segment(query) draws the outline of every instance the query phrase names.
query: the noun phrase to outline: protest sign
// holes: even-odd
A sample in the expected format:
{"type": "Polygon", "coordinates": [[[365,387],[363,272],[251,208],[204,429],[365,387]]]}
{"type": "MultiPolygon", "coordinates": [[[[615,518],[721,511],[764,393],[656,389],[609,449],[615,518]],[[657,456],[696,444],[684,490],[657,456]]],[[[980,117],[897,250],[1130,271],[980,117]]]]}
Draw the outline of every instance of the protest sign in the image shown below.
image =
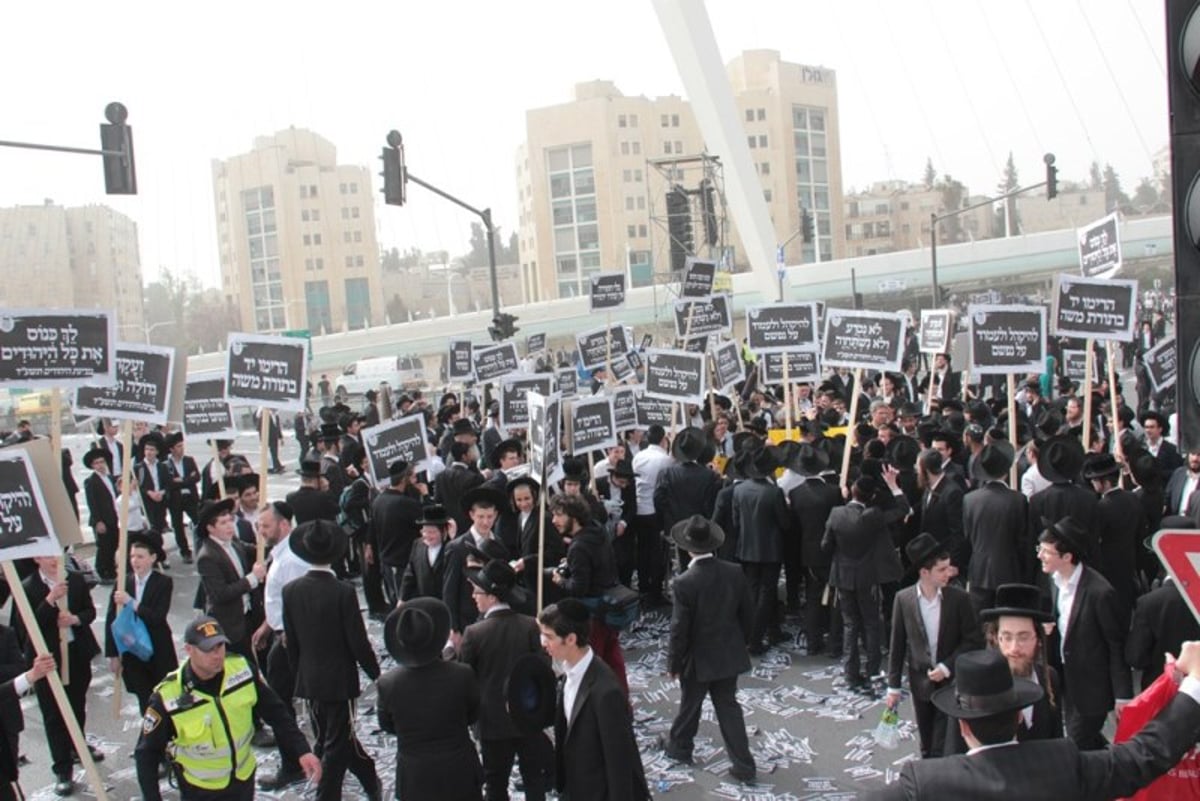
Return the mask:
{"type": "Polygon", "coordinates": [[[669,428],[672,424],[674,405],[673,401],[647,396],[643,387],[635,390],[635,394],[637,417],[637,427],[644,428],[657,424],[669,428]]]}
{"type": "Polygon", "coordinates": [[[814,350],[799,350],[782,353],[774,352],[764,354],[758,361],[761,381],[765,384],[784,384],[784,359],[787,358],[787,375],[786,379],[789,384],[806,383],[820,383],[821,377],[819,354],[814,350]]]}
{"type": "Polygon", "coordinates": [[[818,316],[816,303],[782,303],[754,306],[747,309],[747,343],[750,350],[755,353],[790,350],[816,346],[818,316]]]}
{"type": "Polygon", "coordinates": [[[529,335],[527,342],[527,355],[531,355],[542,352],[546,349],[546,333],[538,333],[529,335]]]}
{"type": "Polygon", "coordinates": [[[578,374],[573,367],[566,367],[555,370],[555,382],[558,392],[562,397],[566,398],[575,397],[578,393],[578,374]]]}
{"type": "Polygon", "coordinates": [[[76,414],[93,414],[111,418],[134,420],[155,424],[165,424],[170,420],[179,420],[182,415],[179,375],[181,364],[177,361],[175,348],[119,343],[115,346],[116,382],[105,386],[84,386],[76,389],[73,407],[76,414]]]}
{"type": "Polygon", "coordinates": [[[306,404],[307,362],[307,340],[278,336],[270,336],[233,332],[228,335],[226,382],[226,398],[232,403],[240,403],[287,411],[304,411],[306,404]]]}
{"type": "Polygon", "coordinates": [[[59,556],[62,550],[53,534],[54,530],[41,491],[41,486],[28,451],[12,448],[0,449],[0,560],[13,560],[37,556],[59,556]]]}
{"type": "Polygon", "coordinates": [[[943,309],[921,310],[921,318],[919,332],[919,348],[921,352],[930,354],[949,353],[951,346],[951,338],[954,332],[954,315],[952,311],[943,309]]]}
{"type": "Polygon", "coordinates": [[[1082,276],[1101,279],[1110,278],[1119,271],[1122,261],[1117,214],[1115,212],[1077,231],[1079,258],[1082,276]]]}
{"type": "Polygon", "coordinates": [[[695,354],[680,350],[650,349],[645,356],[646,368],[645,393],[648,397],[691,403],[702,403],[705,391],[704,382],[704,354],[695,354]]]}
{"type": "Polygon", "coordinates": [[[893,313],[840,309],[830,309],[826,312],[825,323],[824,349],[822,361],[825,366],[855,368],[900,372],[904,341],[904,324],[901,315],[893,313]]]}
{"type": "Polygon", "coordinates": [[[601,396],[584,400],[576,400],[571,407],[572,428],[571,433],[571,453],[576,456],[581,456],[591,451],[609,448],[616,444],[616,431],[612,397],[601,396]]]}
{"type": "Polygon", "coordinates": [[[626,274],[621,272],[595,274],[590,277],[589,284],[590,312],[609,312],[623,308],[625,304],[626,286],[626,274]]]}
{"type": "Polygon", "coordinates": [[[745,364],[741,356],[741,349],[737,341],[729,341],[721,344],[712,352],[714,366],[712,386],[720,392],[726,392],[733,385],[745,379],[745,364]]]}
{"type": "Polygon", "coordinates": [[[1086,351],[1080,350],[1062,350],[1062,368],[1064,377],[1077,382],[1081,382],[1085,380],[1086,376],[1086,351]]]}
{"type": "Polygon", "coordinates": [[[474,378],[473,353],[473,344],[468,340],[450,340],[449,347],[447,369],[447,380],[451,382],[471,382],[474,378]]]}
{"type": "Polygon", "coordinates": [[[1132,342],[1135,334],[1138,295],[1137,280],[1095,279],[1059,274],[1055,279],[1051,332],[1058,337],[1094,338],[1132,342]]]}
{"type": "Polygon", "coordinates": [[[713,333],[730,333],[732,329],[732,301],[729,295],[719,294],[704,298],[684,299],[677,300],[674,305],[674,318],[677,338],[681,338],[713,333]]]}
{"type": "Polygon", "coordinates": [[[706,334],[704,335],[690,338],[683,340],[681,350],[690,353],[702,354],[707,353],[711,340],[710,335],[706,334]]]}
{"type": "Polygon", "coordinates": [[[513,373],[500,380],[500,423],[503,428],[522,427],[528,426],[529,418],[527,395],[531,390],[543,395],[550,395],[552,387],[553,376],[549,374],[529,374],[513,373]]]}
{"type": "Polygon", "coordinates": [[[639,387],[626,386],[612,391],[614,418],[614,426],[617,432],[629,430],[638,427],[637,414],[637,391],[639,387]]]}
{"type": "Polygon", "coordinates": [[[377,487],[390,483],[389,466],[398,459],[406,461],[416,473],[425,469],[424,464],[429,455],[426,446],[428,442],[424,414],[414,414],[364,429],[361,433],[363,445],[368,457],[368,465],[372,480],[377,487]]]}
{"type": "Polygon", "coordinates": [[[224,373],[211,371],[189,376],[185,385],[182,420],[184,434],[189,437],[201,437],[213,439],[236,439],[238,431],[233,421],[232,409],[226,398],[224,373]]]}
{"type": "Polygon", "coordinates": [[[712,294],[716,268],[716,262],[687,257],[681,281],[680,296],[687,298],[705,297],[712,294]]]}
{"type": "Polygon", "coordinates": [[[1174,336],[1161,341],[1153,348],[1143,355],[1143,362],[1147,369],[1153,389],[1156,393],[1174,386],[1177,379],[1177,362],[1176,341],[1174,336]]]}
{"type": "Polygon", "coordinates": [[[576,335],[576,343],[584,369],[591,370],[605,366],[608,360],[624,359],[629,349],[629,340],[625,326],[616,324],[608,328],[593,329],[576,335]]]}
{"type": "Polygon", "coordinates": [[[511,373],[518,371],[520,366],[515,343],[508,341],[487,347],[475,349],[473,359],[475,379],[481,383],[485,383],[497,380],[511,373]]]}
{"type": "Polygon", "coordinates": [[[115,381],[115,315],[110,311],[76,310],[4,309],[0,311],[0,384],[28,388],[68,388],[88,385],[101,386],[115,381]]]}
{"type": "Polygon", "coordinates": [[[977,375],[1040,372],[1045,371],[1046,311],[1045,306],[1024,306],[1016,305],[998,306],[969,306],[971,365],[970,370],[977,375]]]}

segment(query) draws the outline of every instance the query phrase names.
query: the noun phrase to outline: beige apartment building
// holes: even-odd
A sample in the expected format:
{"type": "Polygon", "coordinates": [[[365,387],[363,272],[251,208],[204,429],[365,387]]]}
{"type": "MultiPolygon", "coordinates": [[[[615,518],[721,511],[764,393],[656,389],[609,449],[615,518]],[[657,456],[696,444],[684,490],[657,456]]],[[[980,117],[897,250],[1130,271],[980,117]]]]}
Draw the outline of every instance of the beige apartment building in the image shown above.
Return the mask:
{"type": "MultiPolygon", "coordinates": [[[[589,274],[628,269],[634,286],[647,285],[670,269],[666,195],[673,186],[681,186],[691,200],[694,253],[723,260],[738,271],[748,267],[735,226],[720,227],[717,245],[707,244],[702,209],[702,180],[722,186],[719,160],[704,157],[704,142],[688,102],[678,97],[625,96],[611,81],[577,83],[572,102],[527,111],[527,133],[516,159],[519,206],[520,270],[526,296],[531,302],[586,293],[589,274]]],[[[783,243],[801,228],[801,208],[812,211],[818,243],[804,243],[799,235],[785,247],[787,264],[815,262],[819,242],[821,262],[844,255],[843,215],[836,77],[834,70],[784,62],[775,50],[745,51],[726,66],[778,241],[783,243]]],[[[713,205],[720,219],[724,205],[717,191],[713,205]]]]}
{"type": "Polygon", "coordinates": [[[117,337],[124,341],[145,342],[142,281],[137,226],[132,219],[103,204],[64,208],[48,200],[43,204],[0,209],[0,305],[13,307],[64,308],[93,308],[114,310],[117,316],[117,337]]]}
{"type": "MultiPolygon", "coordinates": [[[[873,183],[866,191],[848,193],[844,199],[846,257],[868,256],[930,246],[931,214],[945,212],[943,192],[939,188],[893,180],[873,183]]],[[[956,239],[965,241],[989,238],[993,235],[992,208],[986,206],[963,213],[955,218],[958,228],[953,228],[951,223],[944,221],[939,225],[939,243],[946,244],[956,239]]],[[[986,200],[981,196],[970,196],[964,191],[963,205],[971,205],[986,200]]]]}
{"type": "Polygon", "coordinates": [[[1105,190],[1101,189],[1060,190],[1055,199],[1049,201],[1042,190],[1018,196],[1016,206],[1020,233],[1036,233],[1045,231],[1083,227],[1107,215],[1105,190]]]}
{"type": "Polygon", "coordinates": [[[242,329],[254,332],[278,332],[291,329],[307,329],[316,334],[381,325],[385,315],[370,175],[367,167],[338,164],[335,145],[310,130],[291,128],[255,139],[252,151],[212,163],[222,287],[227,300],[240,310],[242,329]]]}

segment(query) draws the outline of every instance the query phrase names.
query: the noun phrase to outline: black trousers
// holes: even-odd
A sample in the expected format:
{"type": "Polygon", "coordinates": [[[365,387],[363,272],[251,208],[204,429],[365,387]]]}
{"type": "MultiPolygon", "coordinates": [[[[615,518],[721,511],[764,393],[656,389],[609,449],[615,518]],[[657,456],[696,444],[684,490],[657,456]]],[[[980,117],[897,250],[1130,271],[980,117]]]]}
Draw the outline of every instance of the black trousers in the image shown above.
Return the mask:
{"type": "Polygon", "coordinates": [[[996,593],[995,589],[989,589],[977,587],[973,585],[968,589],[969,597],[973,610],[977,616],[983,610],[995,607],[995,599],[996,593]]]}
{"type": "MultiPolygon", "coordinates": [[[[400,589],[405,568],[404,564],[396,566],[384,564],[380,564],[382,590],[386,607],[389,612],[396,607],[400,599],[400,589]]],[[[364,582],[364,593],[365,591],[365,580],[364,582]]],[[[376,560],[379,558],[377,553],[376,560]]]]}
{"type": "MultiPolygon", "coordinates": [[[[40,681],[35,684],[36,695],[43,720],[45,733],[51,756],[53,773],[58,778],[71,778],[73,771],[72,761],[75,749],[66,724],[55,701],[48,681],[40,681]]],[[[79,725],[80,730],[86,732],[86,710],[87,694],[92,677],[91,663],[82,656],[82,652],[73,644],[68,647],[69,671],[69,682],[64,688],[72,711],[79,725]]],[[[52,651],[57,655],[57,651],[52,644],[52,651]]]]}
{"type": "Polygon", "coordinates": [[[778,614],[778,585],[781,567],[780,563],[768,563],[744,562],[743,569],[748,581],[754,615],[749,641],[751,646],[761,646],[768,629],[775,629],[779,627],[778,614]]]}
{"type": "Polygon", "coordinates": [[[827,584],[830,570],[826,567],[808,567],[804,590],[805,603],[804,616],[804,627],[809,655],[824,651],[826,644],[831,652],[841,651],[841,622],[837,607],[833,602],[833,591],[826,597],[827,584]]]}
{"type": "Polygon", "coordinates": [[[184,521],[185,513],[193,525],[196,521],[197,511],[196,499],[194,494],[186,496],[172,497],[169,507],[170,509],[171,525],[178,551],[181,556],[191,554],[192,550],[187,528],[184,521]]]}
{"type": "Polygon", "coordinates": [[[1102,750],[1108,746],[1108,740],[1103,735],[1102,730],[1107,718],[1107,714],[1083,714],[1073,704],[1068,691],[1063,698],[1063,707],[1066,736],[1072,740],[1080,750],[1102,750]]]}
{"type": "Polygon", "coordinates": [[[798,534],[787,532],[784,537],[784,560],[783,567],[785,576],[786,602],[789,609],[798,608],[802,584],[806,578],[806,573],[803,567],[802,559],[801,542],[798,534]]]}
{"type": "Polygon", "coordinates": [[[749,747],[742,709],[736,698],[737,680],[736,676],[705,682],[692,677],[680,676],[681,692],[680,708],[670,728],[669,752],[680,755],[691,757],[701,716],[702,705],[706,695],[711,697],[718,724],[734,773],[742,775],[755,774],[755,763],[749,747]]]}
{"type": "Polygon", "coordinates": [[[943,756],[947,736],[946,732],[949,722],[947,716],[939,711],[929,700],[919,700],[914,697],[912,701],[919,737],[920,754],[922,758],[938,757],[943,756]]]}
{"type": "Polygon", "coordinates": [[[617,567],[618,578],[622,585],[633,588],[633,577],[637,562],[637,552],[636,547],[640,525],[636,521],[633,525],[628,527],[622,535],[613,539],[612,544],[617,567]]]}
{"type": "Polygon", "coordinates": [[[377,548],[373,548],[373,558],[369,563],[364,557],[362,561],[363,593],[368,606],[368,611],[372,613],[388,613],[394,606],[387,603],[384,590],[382,569],[377,548]]]}
{"type": "Polygon", "coordinates": [[[644,595],[660,595],[664,593],[666,573],[666,545],[662,537],[657,515],[640,515],[635,517],[634,533],[636,534],[636,562],[638,577],[638,591],[644,595]]]}
{"type": "Polygon", "coordinates": [[[345,774],[348,769],[368,793],[374,793],[380,784],[374,761],[367,753],[354,734],[354,700],[327,701],[309,700],[309,705],[315,740],[321,747],[322,774],[318,784],[316,798],[320,801],[336,801],[342,797],[342,788],[345,774]]]}
{"type": "Polygon", "coordinates": [[[255,801],[255,777],[253,773],[245,782],[232,779],[228,787],[220,791],[207,790],[193,787],[179,780],[180,796],[181,801],[255,801]]]}
{"type": "Polygon", "coordinates": [[[115,558],[119,532],[115,530],[107,530],[104,534],[96,533],[95,538],[96,549],[95,558],[95,568],[97,573],[101,578],[112,579],[116,578],[116,563],[115,558]]]}
{"type": "Polygon", "coordinates": [[[485,800],[490,801],[509,801],[508,786],[514,758],[518,758],[526,801],[543,801],[548,784],[546,778],[548,749],[545,737],[541,732],[519,738],[499,739],[482,739],[480,744],[485,783],[485,800]]]}
{"type": "Polygon", "coordinates": [[[859,646],[860,636],[865,643],[866,653],[866,678],[879,674],[881,663],[881,634],[882,622],[880,610],[880,588],[876,585],[868,588],[858,589],[837,589],[844,623],[844,646],[846,654],[845,675],[848,681],[857,682],[862,680],[859,646]]]}

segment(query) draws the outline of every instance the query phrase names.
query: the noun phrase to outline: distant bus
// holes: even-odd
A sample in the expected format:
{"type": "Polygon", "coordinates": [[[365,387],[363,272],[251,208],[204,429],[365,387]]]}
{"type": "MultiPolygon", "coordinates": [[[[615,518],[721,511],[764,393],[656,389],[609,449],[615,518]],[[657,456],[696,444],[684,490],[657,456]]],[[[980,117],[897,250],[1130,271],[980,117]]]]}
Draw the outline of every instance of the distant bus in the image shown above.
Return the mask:
{"type": "Polygon", "coordinates": [[[41,391],[22,395],[17,399],[16,412],[17,417],[26,417],[44,414],[49,416],[51,405],[51,391],[41,391]]]}

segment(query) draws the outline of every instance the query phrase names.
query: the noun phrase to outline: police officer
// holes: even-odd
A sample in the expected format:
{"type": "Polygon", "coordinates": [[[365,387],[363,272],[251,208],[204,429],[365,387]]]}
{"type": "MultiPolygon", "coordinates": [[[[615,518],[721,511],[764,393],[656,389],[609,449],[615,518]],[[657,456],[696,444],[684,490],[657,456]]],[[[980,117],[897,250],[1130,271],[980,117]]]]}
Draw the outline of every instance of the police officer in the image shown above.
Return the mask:
{"type": "Polygon", "coordinates": [[[225,652],[229,642],[218,622],[210,616],[199,616],[188,625],[185,635],[186,661],[159,684],[149,701],[134,756],[143,799],[161,801],[158,779],[158,765],[165,759],[168,745],[174,743],[173,763],[182,801],[250,801],[255,795],[254,776],[256,765],[251,743],[254,732],[253,718],[255,711],[271,726],[280,742],[299,757],[300,766],[312,781],[320,780],[320,761],[311,751],[294,719],[244,656],[225,652]]]}

